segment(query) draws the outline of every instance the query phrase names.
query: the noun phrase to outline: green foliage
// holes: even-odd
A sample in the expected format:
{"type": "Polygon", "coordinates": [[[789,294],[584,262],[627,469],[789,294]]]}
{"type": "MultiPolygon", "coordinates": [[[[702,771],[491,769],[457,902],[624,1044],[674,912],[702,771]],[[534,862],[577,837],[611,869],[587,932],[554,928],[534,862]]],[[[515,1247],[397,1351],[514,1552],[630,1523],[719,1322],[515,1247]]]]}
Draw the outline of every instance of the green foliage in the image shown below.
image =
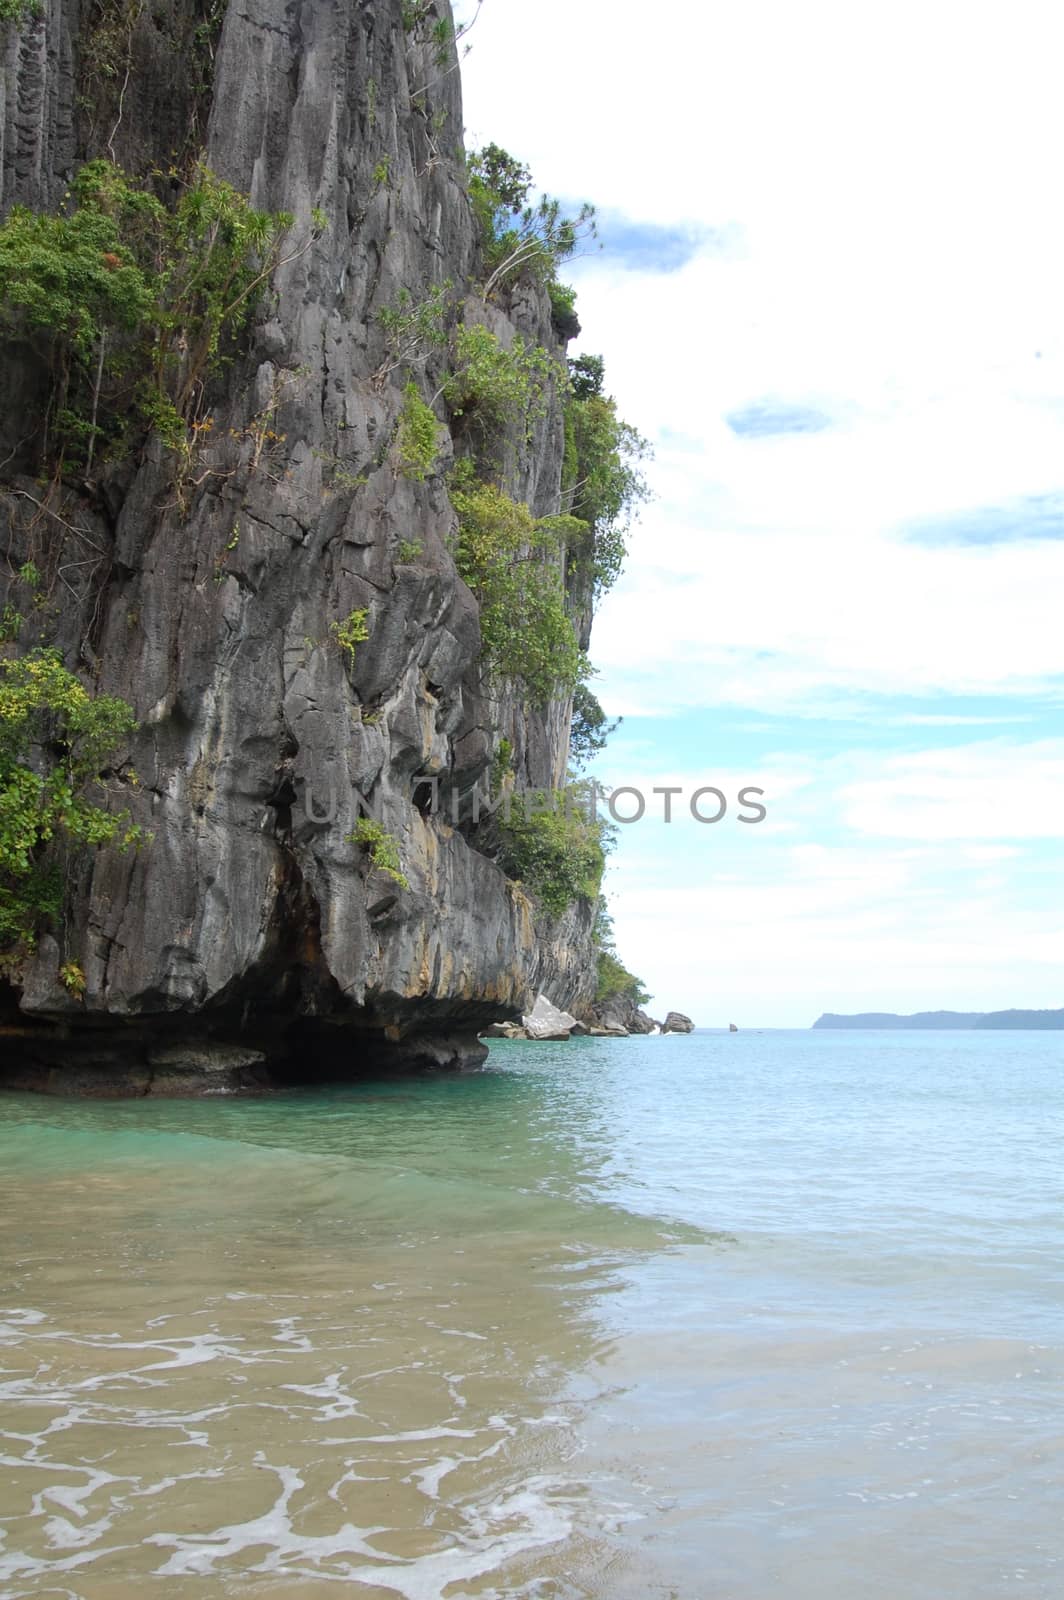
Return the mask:
{"type": "Polygon", "coordinates": [[[24,624],[24,616],[8,601],[0,612],[0,644],[10,642],[16,639],[24,624]]]}
{"type": "Polygon", "coordinates": [[[553,327],[559,336],[567,341],[577,337],[582,329],[576,310],[576,291],[574,287],[562,284],[555,279],[551,279],[547,285],[553,327]]]}
{"type": "Polygon", "coordinates": [[[604,749],[609,738],[619,725],[621,718],[610,722],[600,703],[586,683],[580,682],[574,690],[570,740],[570,760],[577,769],[582,768],[604,749]]]}
{"type": "Polygon", "coordinates": [[[587,668],[565,607],[557,531],[549,525],[553,519],[537,523],[527,506],[512,500],[495,485],[467,480],[452,481],[451,496],[458,518],[457,569],[478,599],[484,659],[492,671],[520,682],[536,704],[545,704],[552,696],[571,693],[587,668]]]}
{"type": "Polygon", "coordinates": [[[493,798],[499,795],[507,781],[513,777],[514,767],[513,768],[514,752],[513,745],[509,738],[504,736],[500,739],[492,761],[490,783],[490,790],[493,798]]]}
{"type": "Polygon", "coordinates": [[[532,179],[530,170],[496,144],[492,143],[470,155],[467,163],[469,195],[485,248],[489,248],[527,205],[532,179]]]}
{"type": "Polygon", "coordinates": [[[565,407],[565,449],[562,488],[572,514],[591,527],[593,534],[593,579],[596,598],[610,588],[620,574],[626,550],[625,538],[635,507],[648,497],[649,491],[640,465],[650,454],[649,444],[632,426],[618,417],[615,400],[602,394],[602,362],[598,357],[583,357],[569,364],[573,387],[565,407]]]}
{"type": "Polygon", "coordinates": [[[378,189],[389,186],[390,178],[390,159],[386,153],[377,163],[372,174],[374,189],[378,189]]]}
{"type": "Polygon", "coordinates": [[[515,336],[509,349],[503,347],[494,333],[478,323],[460,327],[456,337],[456,363],[441,389],[454,418],[471,418],[483,434],[518,422],[528,438],[536,420],[546,413],[550,383],[562,377],[556,359],[540,346],[528,346],[520,335],[515,336]]]}
{"type": "Polygon", "coordinates": [[[605,865],[605,853],[602,824],[585,815],[586,796],[577,785],[539,798],[551,805],[549,810],[513,802],[507,819],[501,812],[498,825],[501,842],[500,863],[508,874],[527,887],[552,917],[561,916],[575,899],[596,899],[605,865]]]}
{"type": "Polygon", "coordinates": [[[0,23],[9,21],[20,22],[29,20],[40,15],[42,8],[41,0],[0,0],[0,23]]]}
{"type": "Polygon", "coordinates": [[[399,416],[397,439],[400,470],[405,477],[423,482],[433,471],[437,458],[439,425],[433,411],[421,398],[415,383],[411,381],[405,386],[403,403],[399,416]]]}
{"type": "Polygon", "coordinates": [[[229,0],[206,0],[205,13],[192,32],[189,49],[190,65],[194,74],[194,81],[202,91],[209,91],[213,86],[215,57],[229,0]]]}
{"type": "Polygon", "coordinates": [[[161,209],[150,195],[135,196],[148,204],[138,214],[115,197],[113,185],[94,193],[91,182],[94,169],[105,169],[108,163],[96,162],[83,169],[74,187],[75,209],[70,215],[50,216],[16,206],[0,230],[0,301],[3,319],[15,331],[46,335],[50,342],[87,363],[104,332],[133,332],[151,315],[153,292],[147,267],[139,264],[126,241],[132,221],[152,225],[161,209]]]}
{"type": "Polygon", "coordinates": [[[421,302],[415,302],[407,289],[401,289],[392,304],[379,310],[377,319],[385,335],[386,355],[374,374],[374,383],[381,389],[389,375],[400,367],[424,365],[434,351],[446,345],[448,337],[446,325],[453,283],[449,280],[435,288],[421,302]]]}
{"type": "Polygon", "coordinates": [[[86,991],[87,983],[83,968],[77,962],[66,962],[58,969],[58,976],[60,981],[72,996],[80,1000],[86,991]]]}
{"type": "Polygon", "coordinates": [[[481,236],[487,273],[483,291],[485,299],[498,287],[528,272],[545,284],[555,277],[558,264],[574,255],[580,241],[596,236],[594,207],[584,203],[574,218],[563,215],[559,201],[543,195],[537,202],[530,202],[532,180],[529,170],[494,143],[468,156],[469,195],[481,236]]]}
{"type": "MultiPolygon", "coordinates": [[[[223,338],[234,339],[246,324],[258,292],[280,262],[283,241],[295,219],[288,213],[266,213],[252,208],[246,197],[201,165],[194,183],[185,189],[165,230],[164,268],[159,281],[155,344],[156,383],[159,389],[170,394],[179,412],[187,417],[194,392],[218,357],[223,338]]],[[[321,233],[324,217],[313,218],[314,234],[321,233]]]]}
{"type": "Polygon", "coordinates": [[[83,98],[84,109],[102,109],[98,102],[104,102],[110,111],[115,108],[115,89],[119,90],[131,63],[132,40],[134,32],[145,8],[143,0],[96,0],[87,8],[86,27],[80,43],[81,66],[86,92],[83,98]]]}
{"type": "Polygon", "coordinates": [[[642,981],[628,970],[612,950],[599,950],[597,957],[597,976],[596,1001],[601,1002],[617,997],[630,1001],[637,1006],[642,1006],[651,998],[642,981]]]}
{"type": "Polygon", "coordinates": [[[0,660],[0,946],[32,948],[35,926],[41,916],[58,914],[62,885],[54,860],[48,860],[47,847],[55,839],[89,847],[113,844],[122,850],[141,841],[141,830],[130,825],[128,813],[112,813],[89,801],[86,792],[136,726],[132,710],[122,699],[92,695],[64,666],[57,651],[37,650],[20,658],[0,660]]]}
{"type": "MultiPolygon", "coordinates": [[[[403,29],[416,45],[430,45],[435,65],[442,70],[447,68],[453,50],[474,25],[482,0],[477,0],[474,15],[457,29],[449,16],[438,16],[436,12],[436,0],[402,0],[400,16],[403,29]]],[[[412,99],[425,91],[426,84],[412,92],[412,99]]]]}
{"type": "Polygon", "coordinates": [[[401,23],[405,32],[413,33],[432,17],[435,7],[435,0],[403,0],[401,8],[401,23]]]}
{"type": "Polygon", "coordinates": [[[624,966],[616,952],[612,922],[603,897],[598,902],[592,936],[597,955],[597,980],[596,1001],[601,1002],[618,997],[639,1006],[645,1005],[651,997],[643,982],[624,966]]]}
{"type": "Polygon", "coordinates": [[[395,837],[384,829],[382,824],[371,818],[363,816],[358,818],[354,831],[346,839],[366,849],[374,868],[385,874],[403,889],[409,888],[409,882],[402,870],[398,842],[395,837]]]}
{"type": "Polygon", "coordinates": [[[18,570],[18,579],[33,591],[39,588],[42,580],[40,571],[32,561],[26,561],[18,570]]]}
{"type": "Polygon", "coordinates": [[[415,562],[422,554],[422,545],[420,541],[404,539],[399,541],[397,549],[397,559],[402,564],[409,564],[415,562]]]}
{"type": "Polygon", "coordinates": [[[348,655],[350,664],[354,664],[357,646],[369,639],[369,630],[367,622],[368,610],[364,608],[352,610],[344,620],[333,622],[330,626],[330,631],[333,635],[340,650],[348,655]]]}
{"type": "Polygon", "coordinates": [[[585,400],[594,395],[601,395],[604,383],[604,359],[599,355],[582,355],[569,360],[568,365],[572,395],[577,399],[585,400]]]}
{"type": "Polygon", "coordinates": [[[597,958],[597,976],[596,1001],[602,1002],[615,997],[620,997],[633,1003],[637,1006],[642,1006],[649,1000],[650,995],[641,980],[629,971],[611,950],[599,950],[597,958]]]}
{"type": "MultiPolygon", "coordinates": [[[[49,364],[53,379],[50,444],[55,453],[90,465],[107,422],[115,441],[156,428],[167,447],[179,449],[188,443],[187,430],[202,402],[204,385],[239,336],[264,285],[280,262],[292,216],[255,211],[244,196],[201,165],[171,209],[102,158],[86,164],[74,178],[63,212],[51,216],[16,207],[0,229],[0,330],[28,340],[49,364]]],[[[311,238],[316,237],[326,220],[315,213],[311,238]]]]}

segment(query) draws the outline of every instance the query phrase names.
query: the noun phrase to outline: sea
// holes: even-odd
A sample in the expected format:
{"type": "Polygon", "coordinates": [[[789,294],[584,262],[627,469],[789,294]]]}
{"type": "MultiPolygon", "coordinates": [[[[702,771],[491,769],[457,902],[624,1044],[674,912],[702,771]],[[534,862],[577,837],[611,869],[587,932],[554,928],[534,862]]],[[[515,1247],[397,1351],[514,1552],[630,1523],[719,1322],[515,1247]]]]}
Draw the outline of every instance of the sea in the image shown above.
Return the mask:
{"type": "Polygon", "coordinates": [[[255,1099],[85,1101],[0,1095],[0,1594],[7,1600],[280,1600],[507,1597],[548,1600],[1058,1600],[1064,1593],[1064,1034],[754,1031],[642,1038],[498,1043],[479,1074],[374,1080],[255,1099]]]}

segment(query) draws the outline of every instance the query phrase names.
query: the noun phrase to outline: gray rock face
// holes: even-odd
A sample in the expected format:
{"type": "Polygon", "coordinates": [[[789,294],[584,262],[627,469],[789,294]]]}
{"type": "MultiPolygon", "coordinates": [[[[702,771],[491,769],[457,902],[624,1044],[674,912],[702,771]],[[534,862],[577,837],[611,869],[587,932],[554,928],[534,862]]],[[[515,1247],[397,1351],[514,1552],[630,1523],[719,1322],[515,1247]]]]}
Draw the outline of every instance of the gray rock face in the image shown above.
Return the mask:
{"type": "Polygon", "coordinates": [[[586,1016],[592,1029],[603,1029],[612,1034],[630,1034],[647,1035],[652,1033],[659,1025],[631,1000],[618,996],[614,996],[607,1000],[597,1002],[587,1009],[586,1016]]]}
{"type": "Polygon", "coordinates": [[[663,1027],[663,1033],[691,1033],[695,1026],[692,1020],[683,1014],[671,1010],[667,1015],[663,1027]]]}
{"type": "MultiPolygon", "coordinates": [[[[482,679],[478,610],[449,553],[453,516],[443,477],[452,446],[445,427],[438,470],[422,484],[400,474],[391,444],[407,372],[374,381],[386,350],[378,314],[405,290],[416,303],[443,282],[506,343],[516,334],[561,353],[544,292],[523,285],[507,305],[484,305],[475,290],[476,232],[455,156],[463,137],[459,75],[402,26],[402,1],[257,0],[228,8],[214,58],[213,89],[188,90],[173,62],[199,15],[191,0],[167,0],[138,20],[120,126],[83,112],[95,89],[77,74],[91,9],[77,0],[47,0],[40,21],[0,31],[1,205],[55,206],[76,164],[107,149],[137,174],[170,161],[176,114],[184,134],[205,143],[207,164],[263,208],[293,212],[295,258],[278,270],[238,360],[224,369],[209,398],[214,425],[200,483],[180,502],[160,448],[111,471],[98,492],[67,491],[47,502],[28,467],[25,420],[37,380],[29,358],[6,352],[0,431],[7,572],[32,558],[54,577],[54,641],[106,691],[131,701],[142,727],[128,754],[141,782],[121,798],[153,840],[137,854],[87,857],[72,874],[60,947],[45,942],[18,985],[0,982],[0,1026],[32,1019],[9,1059],[53,1070],[52,1044],[86,1033],[134,1074],[151,1073],[154,1046],[209,1063],[231,1046],[264,1054],[269,1072],[356,1072],[396,1065],[461,1067],[483,1059],[479,1029],[521,1015],[544,988],[564,1005],[584,1007],[594,981],[588,947],[593,908],[579,902],[553,926],[470,840],[462,809],[505,736],[521,784],[546,787],[564,777],[571,705],[561,700],[536,713],[482,679]],[[362,794],[397,841],[409,890],[397,890],[350,840],[362,794]],[[370,634],[351,662],[336,645],[331,625],[364,607],[370,634]],[[410,797],[416,778],[435,779],[446,814],[429,814],[410,797]],[[82,966],[87,990],[75,1003],[55,981],[61,961],[82,966]],[[253,443],[265,415],[277,439],[263,457],[253,443]],[[329,230],[311,243],[310,209],[325,211],[329,230]]],[[[558,511],[564,428],[556,399],[526,441],[521,427],[500,444],[503,484],[540,515],[558,511]]],[[[435,394],[444,368],[441,353],[423,369],[422,393],[435,394]]]]}
{"type": "Polygon", "coordinates": [[[545,1041],[568,1040],[573,1029],[577,1024],[574,1017],[555,1006],[541,993],[537,998],[531,1013],[523,1017],[523,1025],[527,1039],[545,1041]]]}

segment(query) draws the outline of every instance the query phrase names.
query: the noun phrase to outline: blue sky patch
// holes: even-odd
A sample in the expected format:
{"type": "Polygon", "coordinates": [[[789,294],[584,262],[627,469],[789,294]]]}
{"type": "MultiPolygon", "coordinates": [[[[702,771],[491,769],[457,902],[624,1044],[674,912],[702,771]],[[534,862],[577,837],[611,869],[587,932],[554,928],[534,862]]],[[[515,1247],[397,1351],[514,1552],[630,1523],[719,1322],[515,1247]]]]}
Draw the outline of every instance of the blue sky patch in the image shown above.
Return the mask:
{"type": "Polygon", "coordinates": [[[700,253],[720,255],[733,253],[738,244],[738,234],[734,227],[701,227],[688,224],[662,225],[634,220],[617,211],[599,209],[597,215],[598,239],[610,264],[634,271],[671,273],[679,270],[700,253]]]}
{"type": "Polygon", "coordinates": [[[756,438],[817,433],[833,427],[835,420],[828,412],[814,406],[766,398],[751,403],[727,414],[725,419],[730,429],[739,437],[756,438]]]}
{"type": "Polygon", "coordinates": [[[905,528],[906,535],[915,542],[935,546],[964,545],[987,545],[1032,540],[1064,539],[1064,492],[1018,497],[1002,504],[968,509],[911,522],[905,528]]]}

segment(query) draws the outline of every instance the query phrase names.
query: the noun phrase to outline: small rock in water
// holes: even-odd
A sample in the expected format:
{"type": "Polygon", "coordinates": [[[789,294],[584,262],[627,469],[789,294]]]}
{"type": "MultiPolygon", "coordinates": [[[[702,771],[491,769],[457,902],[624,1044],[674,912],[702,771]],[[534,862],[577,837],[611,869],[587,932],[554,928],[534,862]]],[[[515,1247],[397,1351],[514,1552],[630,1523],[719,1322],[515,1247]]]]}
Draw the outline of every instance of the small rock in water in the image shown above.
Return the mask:
{"type": "Polygon", "coordinates": [[[523,1018],[524,1027],[528,1038],[543,1041],[568,1040],[573,1029],[577,1025],[574,1017],[556,1007],[544,995],[538,995],[532,1013],[523,1018]]]}
{"type": "Polygon", "coordinates": [[[694,1023],[690,1018],[678,1012],[670,1011],[666,1017],[663,1030],[665,1034],[674,1033],[691,1033],[694,1029],[694,1023]]]}

